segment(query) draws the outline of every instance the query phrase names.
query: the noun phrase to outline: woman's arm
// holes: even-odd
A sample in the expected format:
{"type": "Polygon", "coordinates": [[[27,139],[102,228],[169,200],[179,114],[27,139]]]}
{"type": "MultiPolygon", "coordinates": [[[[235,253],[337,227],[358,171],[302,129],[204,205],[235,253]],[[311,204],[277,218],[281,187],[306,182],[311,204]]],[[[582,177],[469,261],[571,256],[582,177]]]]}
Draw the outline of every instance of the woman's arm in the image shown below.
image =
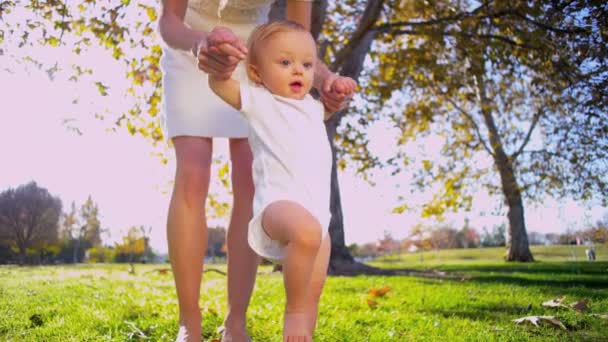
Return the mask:
{"type": "Polygon", "coordinates": [[[162,39],[171,47],[175,49],[188,50],[198,59],[198,66],[201,71],[224,78],[229,78],[239,62],[241,60],[245,58],[246,49],[240,40],[230,29],[223,27],[216,27],[209,33],[192,29],[184,23],[184,19],[187,8],[187,0],[162,0],[162,8],[159,23],[159,29],[162,39]]]}
{"type": "Polygon", "coordinates": [[[206,38],[205,32],[193,30],[184,23],[184,19],[187,7],[187,0],[162,0],[162,5],[161,14],[159,20],[159,29],[161,37],[167,45],[175,49],[190,51],[196,51],[198,43],[206,38]]]}
{"type": "Polygon", "coordinates": [[[313,0],[288,0],[286,4],[286,11],[285,15],[286,19],[296,22],[304,26],[310,32],[311,26],[312,4],[313,0]]]}

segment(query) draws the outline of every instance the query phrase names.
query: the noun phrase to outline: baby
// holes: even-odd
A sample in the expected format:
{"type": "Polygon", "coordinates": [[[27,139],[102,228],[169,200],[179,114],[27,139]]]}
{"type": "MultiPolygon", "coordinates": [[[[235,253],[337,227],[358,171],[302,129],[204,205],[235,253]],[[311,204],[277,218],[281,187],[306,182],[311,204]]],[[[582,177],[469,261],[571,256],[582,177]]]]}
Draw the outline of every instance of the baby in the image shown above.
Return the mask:
{"type": "MultiPolygon", "coordinates": [[[[253,250],[263,257],[283,264],[284,282],[286,297],[283,332],[283,341],[311,341],[316,323],[319,300],[326,276],[330,250],[330,239],[328,235],[331,167],[332,155],[323,120],[329,118],[332,113],[325,113],[323,105],[309,94],[313,84],[315,66],[317,59],[315,40],[302,25],[287,21],[278,21],[260,26],[254,30],[248,41],[247,72],[250,82],[241,84],[235,80],[209,76],[209,83],[212,90],[227,103],[241,112],[250,124],[249,139],[254,158],[252,170],[255,189],[252,219],[249,224],[248,240],[253,250]]],[[[341,89],[344,94],[351,96],[357,86],[353,79],[339,76],[332,84],[332,89],[341,89]]]]}

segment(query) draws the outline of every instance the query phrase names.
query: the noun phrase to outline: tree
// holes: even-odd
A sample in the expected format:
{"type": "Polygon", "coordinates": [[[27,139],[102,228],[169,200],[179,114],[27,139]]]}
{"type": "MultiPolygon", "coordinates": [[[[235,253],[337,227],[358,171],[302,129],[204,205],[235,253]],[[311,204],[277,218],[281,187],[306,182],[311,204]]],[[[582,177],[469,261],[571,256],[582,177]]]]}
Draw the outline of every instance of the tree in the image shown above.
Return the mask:
{"type": "Polygon", "coordinates": [[[502,225],[497,225],[493,226],[492,230],[490,233],[485,226],[484,229],[484,233],[481,241],[481,245],[485,247],[489,247],[504,246],[506,245],[506,235],[505,237],[506,228],[504,224],[500,224],[502,225]]]}
{"type": "Polygon", "coordinates": [[[72,239],[74,235],[75,227],[79,225],[79,220],[77,216],[77,211],[75,202],[73,201],[70,207],[70,211],[61,214],[60,220],[59,239],[62,241],[68,241],[72,239]]]}
{"type": "Polygon", "coordinates": [[[128,229],[127,235],[124,236],[122,243],[116,243],[115,248],[115,262],[128,262],[131,267],[130,272],[135,273],[134,263],[145,259],[147,249],[146,234],[143,226],[138,227],[134,226],[128,229]]]}
{"type": "Polygon", "coordinates": [[[475,229],[472,229],[469,225],[470,220],[466,217],[464,227],[458,232],[456,237],[458,246],[460,248],[473,248],[477,247],[480,243],[480,239],[479,235],[475,229]]]}
{"type": "Polygon", "coordinates": [[[101,245],[100,232],[100,224],[97,215],[98,210],[96,205],[89,196],[85,202],[80,208],[79,212],[80,216],[79,223],[75,228],[73,238],[74,249],[73,252],[73,262],[76,263],[85,257],[84,251],[92,247],[96,247],[101,245]]]}
{"type": "Polygon", "coordinates": [[[62,205],[60,199],[51,195],[47,189],[39,187],[34,181],[14,189],[10,188],[0,194],[0,240],[5,241],[18,250],[19,264],[24,264],[28,249],[56,242],[58,235],[58,223],[62,205]]]}
{"type": "Polygon", "coordinates": [[[101,240],[101,230],[100,221],[98,217],[99,212],[97,204],[92,200],[91,196],[88,196],[87,200],[83,204],[80,209],[80,215],[83,226],[82,238],[87,241],[90,246],[100,246],[102,241],[101,240]]]}
{"type": "MultiPolygon", "coordinates": [[[[523,197],[538,201],[544,194],[589,199],[595,196],[605,201],[608,197],[607,177],[606,152],[608,127],[606,119],[608,68],[605,5],[593,1],[511,2],[483,1],[367,1],[363,10],[360,1],[348,1],[334,6],[340,20],[329,19],[328,30],[349,31],[344,40],[342,34],[329,38],[328,49],[333,68],[349,76],[359,76],[363,59],[368,52],[370,68],[363,77],[365,106],[358,110],[362,116],[348,121],[340,137],[344,149],[363,171],[381,163],[365,149],[367,138],[360,132],[373,121],[390,118],[400,132],[397,143],[401,145],[431,134],[444,137],[440,161],[421,160],[416,183],[423,188],[431,184],[442,183],[442,189],[425,208],[423,216],[441,215],[448,209],[470,208],[471,198],[481,185],[494,194],[502,194],[507,211],[509,236],[507,260],[531,261],[524,218],[523,197]],[[343,22],[348,15],[358,18],[358,23],[343,22]],[[488,162],[472,163],[474,159],[488,162]],[[594,142],[602,146],[591,147],[594,142]]],[[[405,153],[400,152],[386,162],[397,173],[412,162],[405,153]]]]}
{"type": "Polygon", "coordinates": [[[378,253],[383,254],[391,254],[400,252],[400,245],[399,241],[395,240],[390,232],[386,231],[385,230],[383,238],[379,239],[377,243],[377,247],[378,253]]]}
{"type": "Polygon", "coordinates": [[[82,221],[78,216],[75,202],[71,203],[70,212],[61,214],[60,235],[60,239],[63,243],[63,249],[60,257],[65,262],[69,262],[67,253],[71,253],[71,259],[72,263],[76,263],[84,258],[84,248],[80,248],[84,233],[84,227],[80,222],[82,221]]]}

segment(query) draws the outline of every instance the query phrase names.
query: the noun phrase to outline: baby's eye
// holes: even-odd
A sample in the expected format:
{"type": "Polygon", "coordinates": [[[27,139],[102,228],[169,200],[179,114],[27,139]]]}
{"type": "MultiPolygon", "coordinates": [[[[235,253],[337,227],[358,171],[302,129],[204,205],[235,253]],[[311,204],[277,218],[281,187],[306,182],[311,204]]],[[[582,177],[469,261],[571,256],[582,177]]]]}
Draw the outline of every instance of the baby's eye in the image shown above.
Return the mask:
{"type": "Polygon", "coordinates": [[[313,67],[313,63],[309,62],[305,62],[307,63],[304,63],[304,67],[307,69],[309,69],[313,67]]]}
{"type": "Polygon", "coordinates": [[[290,61],[285,59],[283,60],[281,60],[280,63],[282,66],[288,66],[290,65],[290,61]]]}

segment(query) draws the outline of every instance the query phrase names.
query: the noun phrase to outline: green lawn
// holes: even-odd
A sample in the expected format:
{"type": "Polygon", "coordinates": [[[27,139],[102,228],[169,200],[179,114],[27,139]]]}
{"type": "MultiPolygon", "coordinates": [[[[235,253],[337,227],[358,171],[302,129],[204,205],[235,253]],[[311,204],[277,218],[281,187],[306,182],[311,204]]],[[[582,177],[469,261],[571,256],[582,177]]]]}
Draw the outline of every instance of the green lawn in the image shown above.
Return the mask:
{"type": "MultiPolygon", "coordinates": [[[[500,261],[501,249],[458,251],[441,251],[441,261],[432,258],[435,252],[426,253],[424,264],[417,255],[408,255],[374,264],[379,266],[442,270],[460,275],[451,280],[413,277],[367,276],[329,278],[321,305],[319,325],[314,341],[563,341],[567,340],[608,341],[608,320],[591,314],[608,314],[608,262],[566,261],[562,255],[563,249],[534,249],[539,262],[528,264],[513,264],[500,261]],[[538,327],[516,325],[511,320],[528,315],[553,315],[564,323],[567,331],[546,325],[538,327]],[[590,312],[581,313],[568,309],[554,309],[541,307],[542,302],[565,295],[567,303],[584,298],[589,300],[590,312]],[[371,298],[368,289],[390,286],[391,290],[383,297],[371,298]]],[[[176,332],[176,304],[171,273],[153,271],[168,265],[136,265],[136,275],[128,274],[128,265],[82,265],[76,266],[20,267],[0,267],[0,341],[122,341],[133,340],[170,341],[176,332]]],[[[281,314],[284,302],[281,274],[271,274],[269,268],[261,268],[249,313],[249,327],[255,341],[280,341],[281,314]]],[[[225,312],[225,276],[212,272],[205,274],[201,303],[204,315],[204,337],[210,341],[219,336],[216,332],[225,312]]],[[[604,249],[597,252],[601,258],[608,251],[604,249]]]]}

